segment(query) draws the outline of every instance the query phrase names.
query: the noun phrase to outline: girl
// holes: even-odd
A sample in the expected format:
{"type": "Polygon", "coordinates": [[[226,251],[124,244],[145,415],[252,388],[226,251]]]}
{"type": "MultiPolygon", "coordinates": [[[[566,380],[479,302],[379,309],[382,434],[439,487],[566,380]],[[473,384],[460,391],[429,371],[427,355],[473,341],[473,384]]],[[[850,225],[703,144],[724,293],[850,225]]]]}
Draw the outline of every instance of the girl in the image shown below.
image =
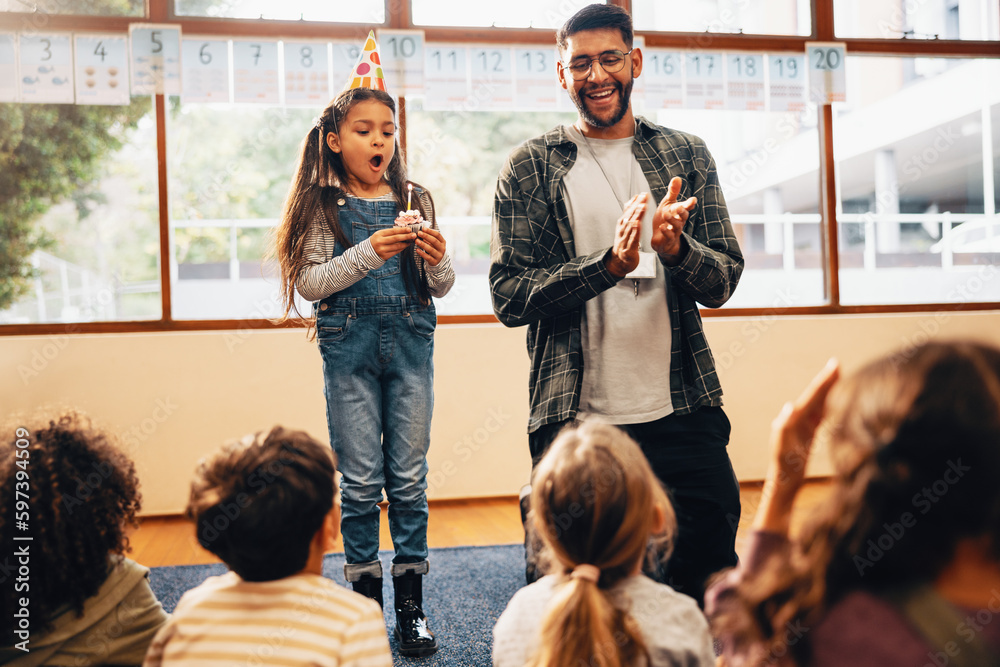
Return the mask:
{"type": "Polygon", "coordinates": [[[929,343],[870,363],[837,386],[839,370],[831,362],[795,402],[787,404],[775,421],[772,432],[772,462],[743,564],[709,590],[708,607],[731,664],[834,665],[908,667],[915,665],[1000,665],[1000,625],[994,615],[1000,608],[1000,372],[1000,348],[967,342],[929,343]],[[789,519],[818,426],[826,416],[834,475],[831,492],[794,542],[789,540],[789,519]]]}
{"type": "Polygon", "coordinates": [[[583,664],[604,667],[686,665],[714,666],[715,658],[706,621],[694,600],[646,577],[641,571],[646,553],[668,554],[677,527],[673,508],[637,444],[618,427],[586,421],[580,427],[563,429],[534,471],[529,522],[542,540],[551,573],[516,593],[494,627],[493,663],[497,667],[576,667],[583,664]],[[651,536],[659,545],[648,551],[651,536]]]}
{"type": "Polygon", "coordinates": [[[426,655],[438,648],[422,610],[422,575],[428,571],[426,477],[433,395],[432,353],[436,316],[430,297],[444,297],[455,280],[443,235],[437,230],[431,196],[419,186],[413,187],[414,202],[431,226],[414,233],[407,227],[394,227],[394,220],[409,200],[404,164],[395,142],[395,104],[387,92],[366,88],[345,89],[324,111],[304,141],[298,168],[278,231],[276,245],[281,269],[285,318],[294,307],[295,291],[312,302],[323,367],[329,436],[342,470],[342,532],[346,554],[345,577],[357,591],[382,603],[382,568],[378,557],[380,508],[383,487],[388,501],[389,526],[395,548],[391,572],[395,591],[396,637],[403,655],[426,655]]]}
{"type": "Polygon", "coordinates": [[[0,588],[0,663],[18,667],[41,665],[140,665],[154,635],[169,619],[149,586],[149,570],[124,556],[129,550],[128,529],[138,525],[136,517],[142,503],[133,463],[118,450],[110,436],[93,428],[87,420],[71,412],[33,424],[25,422],[3,429],[6,440],[0,444],[0,542],[8,550],[4,585],[0,588]],[[23,549],[25,557],[13,556],[23,549]]]}

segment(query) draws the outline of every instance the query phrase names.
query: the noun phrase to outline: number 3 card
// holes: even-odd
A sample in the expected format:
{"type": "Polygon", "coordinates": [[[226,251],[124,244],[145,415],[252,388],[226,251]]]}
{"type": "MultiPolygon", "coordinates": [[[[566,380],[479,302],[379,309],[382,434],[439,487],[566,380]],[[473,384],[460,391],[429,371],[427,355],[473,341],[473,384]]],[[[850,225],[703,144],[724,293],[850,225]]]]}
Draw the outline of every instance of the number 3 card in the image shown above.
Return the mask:
{"type": "Polygon", "coordinates": [[[20,34],[20,61],[21,101],[28,103],[74,103],[72,52],[69,34],[40,34],[30,35],[20,34]]]}

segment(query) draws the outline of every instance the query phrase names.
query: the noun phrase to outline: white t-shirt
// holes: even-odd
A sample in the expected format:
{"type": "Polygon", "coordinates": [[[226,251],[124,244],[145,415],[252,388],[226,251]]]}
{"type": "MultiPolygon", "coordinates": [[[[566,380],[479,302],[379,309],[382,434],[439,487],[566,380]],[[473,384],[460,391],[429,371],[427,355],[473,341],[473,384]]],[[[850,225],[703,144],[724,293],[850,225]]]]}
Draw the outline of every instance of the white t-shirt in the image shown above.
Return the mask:
{"type": "MultiPolygon", "coordinates": [[[[651,659],[648,667],[715,667],[715,655],[707,621],[693,599],[640,574],[625,578],[610,589],[613,601],[620,608],[627,609],[638,625],[651,659]]],[[[547,606],[560,586],[560,578],[549,575],[521,589],[514,595],[494,627],[493,667],[523,667],[539,648],[541,625],[547,614],[547,606]]]]}
{"type": "MultiPolygon", "coordinates": [[[[647,423],[671,414],[670,378],[671,327],[666,296],[668,284],[662,263],[656,260],[656,278],[634,280],[628,277],[586,303],[582,323],[584,366],[578,418],[590,416],[612,424],[647,423]]],[[[585,139],[575,127],[568,126],[568,134],[578,147],[577,159],[564,178],[562,184],[577,255],[585,255],[605,249],[614,243],[616,224],[622,214],[624,204],[635,194],[650,191],[648,182],[632,152],[634,137],[612,140],[585,139]]],[[[652,218],[657,203],[651,195],[640,236],[641,251],[651,252],[652,218]]]]}

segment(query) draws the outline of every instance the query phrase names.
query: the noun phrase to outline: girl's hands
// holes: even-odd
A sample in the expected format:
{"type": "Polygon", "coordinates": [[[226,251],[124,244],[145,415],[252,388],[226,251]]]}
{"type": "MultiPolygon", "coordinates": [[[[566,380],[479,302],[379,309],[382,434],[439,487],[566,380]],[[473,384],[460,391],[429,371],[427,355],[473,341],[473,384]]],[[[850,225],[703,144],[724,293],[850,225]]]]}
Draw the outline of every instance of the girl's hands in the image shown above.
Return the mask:
{"type": "Polygon", "coordinates": [[[401,252],[418,236],[410,230],[409,227],[389,227],[391,228],[381,229],[375,232],[369,237],[373,248],[382,260],[387,260],[401,252]]]}
{"type": "Polygon", "coordinates": [[[439,231],[429,227],[425,227],[419,231],[415,245],[415,251],[429,266],[437,266],[443,258],[446,250],[446,242],[444,237],[439,231]]]}
{"type": "Polygon", "coordinates": [[[804,482],[806,465],[809,458],[816,431],[825,414],[826,401],[830,391],[839,378],[840,372],[838,362],[832,358],[795,401],[786,403],[772,424],[771,439],[771,461],[762,492],[762,498],[754,523],[755,528],[786,535],[789,529],[792,506],[796,495],[804,482]]]}

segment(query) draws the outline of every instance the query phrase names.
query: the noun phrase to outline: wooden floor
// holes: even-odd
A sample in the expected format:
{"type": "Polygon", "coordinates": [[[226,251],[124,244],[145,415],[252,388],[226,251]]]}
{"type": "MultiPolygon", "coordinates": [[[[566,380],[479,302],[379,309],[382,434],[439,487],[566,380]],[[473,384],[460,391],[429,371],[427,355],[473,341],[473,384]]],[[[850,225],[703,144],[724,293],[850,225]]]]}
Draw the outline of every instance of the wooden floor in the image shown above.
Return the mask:
{"type": "MultiPolygon", "coordinates": [[[[467,500],[431,501],[428,531],[428,543],[431,548],[519,543],[524,541],[517,497],[467,500]]],[[[151,517],[143,520],[139,528],[131,535],[132,559],[149,567],[214,563],[219,560],[199,546],[194,536],[193,525],[183,517],[151,517]]],[[[744,543],[760,499],[760,483],[741,485],[742,514],[737,535],[737,551],[742,554],[744,543]]],[[[823,501],[829,484],[823,481],[808,482],[801,493],[793,517],[793,527],[807,512],[823,501]]],[[[392,549],[386,518],[383,511],[380,540],[382,549],[392,549]]]]}

